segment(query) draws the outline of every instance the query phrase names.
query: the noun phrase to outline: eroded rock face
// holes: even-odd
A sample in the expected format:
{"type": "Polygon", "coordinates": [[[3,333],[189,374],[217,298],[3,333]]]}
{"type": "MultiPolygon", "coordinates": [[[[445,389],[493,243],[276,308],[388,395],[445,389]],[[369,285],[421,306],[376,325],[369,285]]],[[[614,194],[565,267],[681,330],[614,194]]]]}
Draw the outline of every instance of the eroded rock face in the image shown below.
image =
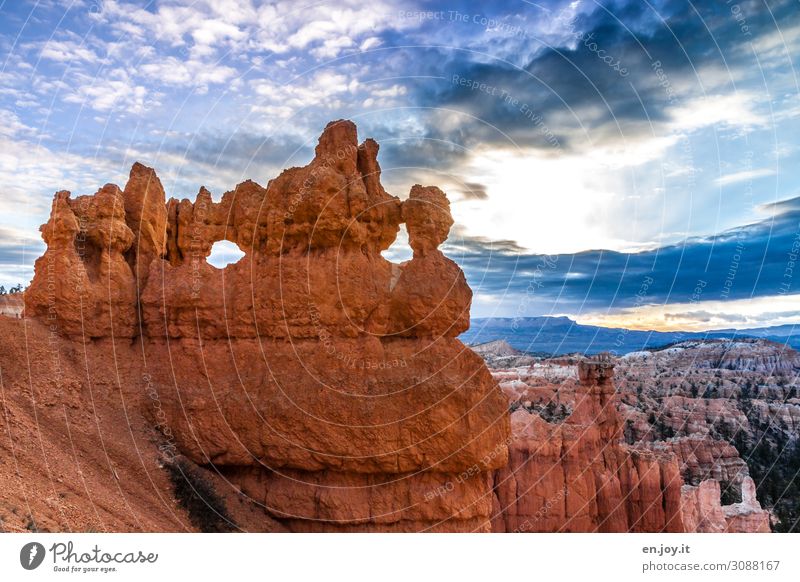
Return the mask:
{"type": "Polygon", "coordinates": [[[740,502],[744,478],[751,475],[757,484],[758,501],[771,513],[771,525],[775,531],[790,530],[796,521],[798,501],[788,484],[790,477],[777,468],[790,465],[797,446],[800,409],[798,375],[800,354],[786,345],[762,339],[684,341],[663,350],[630,353],[618,359],[618,382],[625,437],[628,443],[651,443],[654,448],[674,451],[679,460],[684,479],[688,484],[699,485],[702,480],[713,479],[719,482],[725,504],[740,502]]]}
{"type": "Polygon", "coordinates": [[[513,403],[522,398],[522,407],[512,413],[512,436],[509,465],[495,472],[495,513],[493,529],[500,532],[627,532],[684,531],[681,516],[680,493],[683,483],[675,456],[627,447],[622,443],[620,422],[616,409],[613,368],[609,362],[580,362],[576,377],[565,374],[558,385],[546,384],[526,389],[506,380],[502,384],[513,403]],[[547,414],[547,408],[536,407],[537,398],[543,398],[548,386],[552,393],[559,393],[559,406],[568,405],[569,414],[562,419],[547,414]]]}
{"type": "Polygon", "coordinates": [[[47,321],[53,330],[74,337],[113,337],[128,338],[136,335],[136,290],[133,272],[124,255],[130,248],[134,240],[134,234],[126,222],[125,203],[122,191],[116,185],[108,184],[93,195],[71,199],[68,191],[57,192],[53,202],[50,219],[40,230],[48,250],[35,263],[35,276],[25,294],[25,310],[28,315],[47,321]]]}
{"type": "Polygon", "coordinates": [[[686,437],[673,438],[660,442],[654,443],[649,447],[658,450],[672,451],[678,459],[682,473],[689,483],[698,483],[707,479],[711,479],[740,488],[744,479],[748,476],[747,466],[733,446],[726,442],[714,439],[708,436],[692,436],[686,437]]]}
{"type": "Polygon", "coordinates": [[[687,530],[699,533],[720,533],[725,531],[726,522],[720,501],[720,489],[719,482],[712,479],[707,479],[695,486],[684,485],[681,494],[681,508],[683,521],[687,530]]]}
{"type": "Polygon", "coordinates": [[[36,263],[36,276],[26,296],[26,313],[55,326],[67,339],[94,338],[84,349],[102,351],[113,341],[115,352],[158,398],[153,420],[181,454],[198,464],[215,467],[234,486],[265,507],[267,512],[294,531],[489,531],[492,506],[491,472],[507,464],[509,427],[506,401],[481,359],[455,339],[468,326],[471,292],[459,267],[438,251],[452,224],[447,198],[438,188],[414,186],[407,202],[390,195],[381,187],[377,143],[369,139],[359,145],[355,127],[349,120],[330,123],[320,138],[314,160],[305,167],[288,169],[264,187],[247,180],[215,202],[203,187],[194,201],[166,199],[154,170],[135,164],[124,191],[110,184],[91,197],[72,199],[67,191],[56,195],[50,221],[41,228],[48,250],[36,263]],[[222,271],[205,261],[215,241],[234,241],[246,256],[222,271]],[[380,256],[392,244],[404,221],[415,257],[399,266],[380,256]]]}
{"type": "Polygon", "coordinates": [[[687,531],[702,533],[770,533],[769,512],[762,509],[755,495],[755,485],[750,477],[744,477],[742,484],[742,502],[723,506],[720,502],[720,488],[719,481],[712,479],[705,480],[696,486],[685,485],[682,490],[681,503],[682,518],[687,531]]]}
{"type": "Polygon", "coordinates": [[[742,502],[722,507],[726,524],[726,531],[736,533],[770,533],[770,519],[769,512],[763,510],[756,497],[756,486],[751,477],[747,477],[743,480],[741,493],[742,497],[742,502]]]}
{"type": "Polygon", "coordinates": [[[128,257],[136,279],[137,289],[142,290],[146,287],[151,263],[163,257],[166,251],[166,232],[167,210],[164,202],[166,197],[163,187],[155,171],[137,162],[133,165],[128,182],[123,193],[125,204],[126,220],[134,235],[134,239],[128,257]]]}
{"type": "MultiPolygon", "coordinates": [[[[652,431],[641,431],[647,439],[624,445],[621,433],[631,431],[630,393],[619,393],[615,367],[619,359],[592,362],[577,358],[555,358],[528,363],[511,354],[521,365],[506,369],[494,367],[493,373],[509,401],[512,412],[512,436],[509,465],[495,473],[495,516],[492,523],[495,531],[610,531],[761,532],[770,530],[770,515],[755,498],[755,488],[744,461],[730,443],[700,434],[656,440],[652,431]]],[[[488,359],[496,362],[507,356],[496,356],[497,349],[489,349],[488,359]]],[[[669,409],[675,419],[680,408],[669,409]]],[[[665,404],[682,401],[663,399],[665,404]]]]}

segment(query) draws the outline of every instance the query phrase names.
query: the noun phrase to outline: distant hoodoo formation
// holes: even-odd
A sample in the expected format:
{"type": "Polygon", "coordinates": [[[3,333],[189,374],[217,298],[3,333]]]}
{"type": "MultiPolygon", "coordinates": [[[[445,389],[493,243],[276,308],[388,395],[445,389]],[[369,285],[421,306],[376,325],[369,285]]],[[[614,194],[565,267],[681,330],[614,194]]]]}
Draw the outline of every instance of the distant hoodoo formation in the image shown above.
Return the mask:
{"type": "Polygon", "coordinates": [[[310,165],[285,171],[265,187],[247,180],[215,202],[203,187],[194,201],[169,199],[153,169],[135,163],[124,190],[109,183],[92,196],[71,197],[69,192],[56,193],[49,222],[41,228],[48,249],[35,265],[36,275],[25,295],[25,315],[39,319],[60,335],[110,359],[112,344],[130,382],[146,378],[146,391],[157,395],[158,409],[146,398],[141,403],[170,446],[202,467],[211,467],[288,529],[298,531],[489,531],[492,507],[492,472],[507,463],[510,427],[506,400],[481,359],[455,338],[468,327],[471,292],[460,268],[438,250],[453,223],[447,198],[439,188],[414,186],[405,202],[387,193],[381,185],[377,143],[370,139],[358,145],[355,124],[339,120],[326,126],[310,165]],[[206,262],[215,241],[233,241],[246,255],[221,271],[206,262]],[[382,257],[405,223],[414,258],[396,265],[382,257]]]}
{"type": "MultiPolygon", "coordinates": [[[[533,364],[526,364],[493,371],[511,405],[512,436],[509,465],[495,472],[493,531],[518,532],[770,532],[769,513],[762,509],[755,495],[755,486],[739,456],[736,463],[716,463],[717,451],[708,450],[703,439],[624,443],[624,419],[619,412],[621,404],[614,372],[619,359],[576,360],[564,358],[533,364]],[[730,483],[741,492],[741,503],[722,505],[720,482],[730,483]],[[736,477],[719,473],[727,467],[736,477]],[[684,477],[697,482],[696,486],[685,484],[684,477]]],[[[484,347],[486,353],[504,353],[502,344],[484,347]]]]}

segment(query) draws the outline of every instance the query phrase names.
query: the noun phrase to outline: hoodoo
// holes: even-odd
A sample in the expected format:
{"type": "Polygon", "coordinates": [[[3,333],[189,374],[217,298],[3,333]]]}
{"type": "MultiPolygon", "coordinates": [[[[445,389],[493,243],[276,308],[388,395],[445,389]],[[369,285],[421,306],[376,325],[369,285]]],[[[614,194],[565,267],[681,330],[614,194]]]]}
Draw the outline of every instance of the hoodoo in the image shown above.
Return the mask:
{"type": "MultiPolygon", "coordinates": [[[[231,488],[242,492],[290,531],[489,531],[492,506],[491,472],[506,464],[510,428],[506,401],[481,359],[456,338],[468,327],[471,292],[460,268],[438,250],[453,223],[446,195],[436,187],[414,186],[406,202],[388,194],[381,185],[377,143],[369,139],[359,145],[354,123],[340,120],[326,126],[310,165],[285,171],[265,188],[248,180],[216,201],[202,188],[194,201],[167,199],[155,171],[136,163],[124,190],[109,184],[92,196],[55,195],[50,221],[41,228],[48,249],[36,264],[36,275],[26,295],[26,312],[83,350],[113,352],[124,363],[127,382],[147,378],[147,392],[158,395],[158,410],[141,398],[143,411],[179,454],[221,476],[231,488]],[[206,262],[214,242],[233,241],[246,253],[242,260],[221,270],[206,262]],[[401,222],[407,226],[413,259],[395,265],[380,255],[394,242],[401,222]]],[[[95,384],[109,368],[89,371],[95,384]]]]}

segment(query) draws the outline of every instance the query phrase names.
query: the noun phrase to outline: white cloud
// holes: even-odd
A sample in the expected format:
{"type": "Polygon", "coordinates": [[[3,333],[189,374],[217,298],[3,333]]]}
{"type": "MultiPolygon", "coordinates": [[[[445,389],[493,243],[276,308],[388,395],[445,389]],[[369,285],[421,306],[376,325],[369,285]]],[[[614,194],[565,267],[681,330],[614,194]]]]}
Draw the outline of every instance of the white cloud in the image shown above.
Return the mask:
{"type": "Polygon", "coordinates": [[[189,32],[196,43],[212,47],[228,40],[237,41],[242,39],[246,36],[245,32],[235,25],[221,20],[203,20],[189,32]]]}
{"type": "MultiPolygon", "coordinates": [[[[557,145],[547,148],[491,149],[481,148],[470,153],[459,179],[486,184],[489,192],[489,200],[454,205],[454,214],[470,235],[498,239],[510,239],[532,251],[546,253],[566,253],[595,248],[634,252],[660,244],[668,244],[688,235],[716,231],[720,226],[711,215],[700,213],[706,202],[697,187],[698,164],[706,161],[703,152],[685,151],[688,136],[709,128],[744,130],[767,127],[767,119],[758,112],[759,98],[752,94],[741,91],[727,95],[716,95],[690,100],[669,110],[668,120],[644,132],[640,126],[626,127],[624,135],[615,139],[592,138],[592,142],[568,150],[557,145]]],[[[463,123],[463,115],[453,111],[435,112],[433,124],[445,133],[456,133],[463,123]]],[[[771,175],[773,170],[759,168],[720,177],[714,182],[719,186],[771,175]]],[[[558,114],[547,119],[549,127],[564,128],[558,114]]],[[[461,190],[460,181],[445,177],[450,191],[461,190]]]]}
{"type": "Polygon", "coordinates": [[[81,193],[93,193],[97,187],[116,177],[124,177],[124,173],[112,165],[109,160],[90,158],[66,152],[49,149],[41,145],[28,141],[0,136],[0,226],[7,228],[21,228],[25,224],[34,234],[38,225],[46,221],[53,193],[62,189],[72,190],[81,189],[81,193]]]}
{"type": "Polygon", "coordinates": [[[311,49],[310,53],[317,59],[332,59],[336,57],[345,49],[354,47],[355,44],[353,40],[346,36],[337,36],[339,37],[329,38],[324,40],[321,45],[311,49]]]}
{"type": "Polygon", "coordinates": [[[147,38],[176,46],[191,45],[195,56],[209,56],[222,49],[240,53],[253,48],[279,53],[291,50],[310,50],[317,58],[335,58],[346,48],[354,48],[365,42],[370,46],[376,46],[376,31],[398,25],[397,10],[391,3],[381,0],[365,3],[354,0],[340,0],[334,4],[322,3],[306,6],[290,0],[284,0],[256,7],[250,0],[166,0],[157,4],[155,9],[151,11],[114,0],[106,0],[100,13],[93,18],[124,34],[147,38]]]}
{"type": "Polygon", "coordinates": [[[166,85],[188,86],[193,87],[211,84],[219,84],[228,82],[237,75],[237,70],[231,67],[222,65],[212,65],[196,60],[183,61],[174,57],[167,57],[160,60],[156,60],[143,64],[138,68],[138,72],[148,79],[166,85]]]}
{"type": "Polygon", "coordinates": [[[83,43],[72,40],[48,40],[42,47],[39,58],[60,62],[73,64],[77,61],[83,61],[89,63],[97,63],[101,61],[100,57],[90,48],[83,43]]]}
{"type": "Polygon", "coordinates": [[[20,121],[19,117],[13,112],[6,110],[0,108],[0,137],[13,137],[21,133],[27,133],[33,131],[32,129],[20,121]]]}
{"type": "Polygon", "coordinates": [[[741,46],[741,50],[758,54],[759,61],[764,67],[785,66],[800,47],[800,25],[796,24],[782,23],[771,31],[756,36],[752,43],[745,43],[741,46]]]}
{"type": "Polygon", "coordinates": [[[718,186],[724,186],[737,183],[749,181],[764,177],[775,175],[776,171],[770,168],[761,168],[759,169],[745,170],[721,176],[715,179],[713,183],[718,186]]]}
{"type": "Polygon", "coordinates": [[[14,58],[14,55],[9,55],[6,62],[6,70],[0,70],[0,96],[7,95],[11,97],[24,98],[28,96],[27,92],[22,89],[27,78],[22,73],[18,66],[20,62],[18,58],[14,58]]]}
{"type": "Polygon", "coordinates": [[[445,184],[446,190],[457,191],[464,188],[460,180],[478,182],[487,186],[489,199],[485,202],[457,204],[452,209],[457,222],[465,227],[468,234],[496,240],[512,239],[522,246],[540,253],[576,252],[590,248],[627,249],[636,243],[615,239],[607,225],[614,219],[605,211],[618,190],[615,186],[621,179],[606,169],[601,161],[587,157],[566,155],[550,158],[534,152],[482,151],[474,152],[460,177],[430,176],[430,183],[445,184]]]}
{"type": "Polygon", "coordinates": [[[159,94],[148,90],[144,85],[136,83],[123,69],[116,69],[105,75],[93,77],[83,74],[79,74],[75,76],[74,86],[69,89],[69,94],[62,99],[66,102],[74,103],[100,111],[115,111],[127,113],[140,114],[159,105],[159,94]]]}
{"type": "Polygon", "coordinates": [[[314,5],[311,11],[291,1],[283,1],[261,7],[258,12],[259,27],[255,33],[256,45],[260,48],[281,54],[290,50],[308,50],[318,58],[334,58],[348,48],[367,50],[380,44],[376,34],[383,30],[412,26],[413,22],[400,20],[397,4],[381,0],[366,3],[356,0],[340,0],[334,3],[321,3],[314,5]]]}
{"type": "Polygon", "coordinates": [[[363,52],[381,45],[382,41],[376,37],[369,37],[360,44],[359,49],[363,52]]]}
{"type": "Polygon", "coordinates": [[[760,99],[755,95],[741,90],[735,93],[706,96],[690,100],[684,105],[673,108],[669,112],[671,119],[670,127],[675,131],[685,131],[689,132],[708,127],[750,129],[756,127],[768,127],[768,119],[755,111],[760,99]]]}
{"type": "Polygon", "coordinates": [[[254,81],[251,86],[257,94],[267,100],[266,104],[260,103],[258,107],[270,106],[275,107],[287,108],[295,111],[312,105],[332,107],[337,103],[330,100],[338,95],[346,93],[355,93],[359,87],[359,83],[355,78],[351,78],[344,74],[329,70],[321,70],[306,78],[299,78],[288,84],[276,84],[270,81],[262,80],[254,81]]]}

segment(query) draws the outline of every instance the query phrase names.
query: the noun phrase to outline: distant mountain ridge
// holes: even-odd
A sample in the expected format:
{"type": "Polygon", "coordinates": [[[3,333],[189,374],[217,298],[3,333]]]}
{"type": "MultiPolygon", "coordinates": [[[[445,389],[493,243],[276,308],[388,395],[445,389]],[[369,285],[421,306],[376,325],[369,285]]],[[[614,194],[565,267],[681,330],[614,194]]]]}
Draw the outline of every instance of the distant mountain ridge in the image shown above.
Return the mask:
{"type": "Polygon", "coordinates": [[[607,351],[619,355],[631,352],[662,347],[669,344],[689,340],[747,338],[767,339],[788,345],[795,349],[800,349],[800,324],[738,330],[734,329],[717,330],[705,332],[669,332],[633,330],[622,328],[609,328],[579,324],[567,317],[540,316],[520,318],[472,318],[470,329],[459,337],[463,342],[470,345],[482,344],[499,340],[504,340],[515,349],[530,353],[545,353],[555,355],[574,353],[594,354],[607,351]]]}

